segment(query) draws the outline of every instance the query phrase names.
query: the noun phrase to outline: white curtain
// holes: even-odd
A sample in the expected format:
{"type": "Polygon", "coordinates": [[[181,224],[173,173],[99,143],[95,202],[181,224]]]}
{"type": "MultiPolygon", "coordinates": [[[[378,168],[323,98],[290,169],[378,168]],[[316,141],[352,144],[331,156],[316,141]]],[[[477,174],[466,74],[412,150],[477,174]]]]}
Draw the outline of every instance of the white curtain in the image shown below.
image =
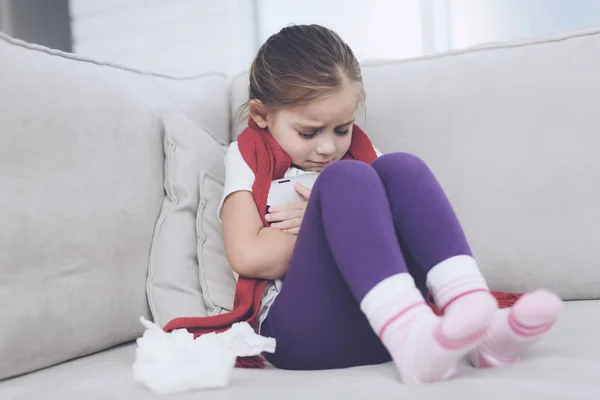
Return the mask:
{"type": "Polygon", "coordinates": [[[257,41],[261,43],[284,26],[289,24],[316,23],[324,25],[338,32],[351,46],[360,60],[413,57],[458,48],[463,48],[491,42],[498,42],[531,37],[542,37],[565,31],[575,30],[600,25],[600,0],[345,0],[254,0],[256,9],[257,41]]]}
{"type": "Polygon", "coordinates": [[[498,42],[533,37],[544,37],[562,32],[587,28],[600,25],[600,1],[596,0],[449,0],[448,10],[450,25],[450,40],[452,48],[463,48],[490,42],[498,42]]]}

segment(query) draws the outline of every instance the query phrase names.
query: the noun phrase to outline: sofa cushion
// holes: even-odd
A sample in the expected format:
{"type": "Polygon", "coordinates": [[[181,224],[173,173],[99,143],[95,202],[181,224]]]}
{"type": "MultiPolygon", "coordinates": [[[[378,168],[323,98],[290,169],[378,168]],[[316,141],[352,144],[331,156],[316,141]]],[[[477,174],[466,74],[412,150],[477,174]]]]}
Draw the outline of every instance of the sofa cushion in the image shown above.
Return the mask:
{"type": "Polygon", "coordinates": [[[220,137],[227,137],[226,81],[220,74],[182,80],[124,69],[31,45],[0,35],[0,200],[0,352],[0,379],[30,371],[94,352],[134,339],[143,331],[137,317],[149,315],[145,286],[151,242],[156,221],[164,197],[162,129],[159,114],[163,109],[174,109],[186,114],[198,124],[220,137]]]}
{"type": "Polygon", "coordinates": [[[363,70],[368,99],[366,129],[384,151],[405,151],[417,154],[428,162],[446,190],[457,212],[485,275],[494,289],[521,292],[544,286],[555,291],[565,299],[600,298],[600,247],[597,239],[600,235],[600,184],[600,166],[597,155],[600,144],[600,115],[596,109],[600,98],[600,81],[596,78],[600,67],[600,29],[533,41],[519,41],[413,60],[368,65],[363,70]]]}
{"type": "Polygon", "coordinates": [[[164,116],[165,186],[166,194],[155,230],[151,253],[147,286],[147,293],[154,321],[163,326],[173,318],[211,315],[232,308],[235,282],[225,254],[216,208],[223,191],[224,164],[223,159],[226,148],[180,113],[169,113],[164,116]]]}
{"type": "MultiPolygon", "coordinates": [[[[497,400],[518,399],[537,400],[560,399],[596,399],[600,390],[600,382],[597,378],[597,369],[600,358],[600,344],[597,339],[600,334],[600,301],[567,302],[560,320],[541,343],[529,351],[520,363],[502,368],[476,370],[463,362],[458,377],[447,382],[421,385],[404,385],[400,383],[393,364],[322,371],[287,371],[268,368],[261,370],[236,369],[233,373],[230,387],[207,391],[192,391],[174,396],[177,400],[198,399],[206,400],[229,399],[260,400],[267,399],[303,400],[308,399],[361,399],[396,400],[400,399],[423,400],[439,399],[450,400],[497,400]]],[[[135,355],[135,345],[121,347],[32,374],[0,383],[0,396],[3,400],[22,399],[54,399],[69,400],[92,399],[121,399],[136,400],[160,398],[134,380],[131,369],[135,355]]]]}
{"type": "MultiPolygon", "coordinates": [[[[403,151],[416,154],[427,162],[441,182],[455,208],[485,275],[494,290],[523,292],[542,287],[552,289],[566,299],[600,298],[600,206],[600,164],[597,153],[600,148],[600,112],[600,80],[596,78],[600,67],[600,28],[546,39],[514,42],[408,60],[362,64],[367,100],[365,121],[361,110],[358,120],[382,152],[403,151]]],[[[248,75],[243,73],[234,80],[230,109],[235,110],[247,97],[248,75]]],[[[235,127],[234,136],[243,130],[241,122],[235,127]]]]}

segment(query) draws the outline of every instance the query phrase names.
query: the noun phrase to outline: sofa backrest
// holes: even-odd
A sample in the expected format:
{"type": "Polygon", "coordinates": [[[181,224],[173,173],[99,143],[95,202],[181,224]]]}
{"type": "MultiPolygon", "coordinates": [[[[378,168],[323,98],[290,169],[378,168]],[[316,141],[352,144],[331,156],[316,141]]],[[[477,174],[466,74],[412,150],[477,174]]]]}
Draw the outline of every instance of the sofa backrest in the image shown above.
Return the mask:
{"type": "MultiPolygon", "coordinates": [[[[555,290],[565,299],[600,298],[600,206],[600,166],[597,155],[600,144],[600,79],[600,28],[550,38],[497,44],[421,58],[362,64],[366,95],[366,119],[360,123],[381,151],[388,152],[407,152],[416,154],[430,165],[450,197],[485,274],[493,290],[524,292],[541,286],[555,290]]],[[[235,110],[247,97],[248,74],[241,74],[233,80],[231,111],[235,110]]],[[[246,121],[240,121],[234,128],[233,137],[240,133],[246,121]]]]}
{"type": "Polygon", "coordinates": [[[0,379],[27,372],[135,339],[143,332],[138,317],[149,317],[145,286],[151,242],[157,217],[164,197],[163,182],[164,159],[161,112],[176,109],[224,143],[229,140],[228,80],[219,73],[179,79],[122,68],[31,45],[0,35],[0,227],[0,379]]]}

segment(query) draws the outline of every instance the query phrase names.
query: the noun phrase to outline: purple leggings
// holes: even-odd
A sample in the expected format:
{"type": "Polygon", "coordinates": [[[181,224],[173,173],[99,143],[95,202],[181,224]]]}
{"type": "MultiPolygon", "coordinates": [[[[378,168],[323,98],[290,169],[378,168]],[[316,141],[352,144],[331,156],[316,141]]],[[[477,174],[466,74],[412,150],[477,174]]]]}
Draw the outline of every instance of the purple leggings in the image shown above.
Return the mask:
{"type": "Polygon", "coordinates": [[[410,272],[422,292],[426,293],[425,279],[428,271],[443,260],[458,255],[471,255],[464,233],[448,200],[441,187],[425,163],[413,155],[402,153],[383,155],[371,165],[356,161],[339,161],[322,171],[312,191],[287,274],[280,293],[273,303],[261,329],[261,335],[277,338],[276,353],[265,356],[277,368],[300,370],[330,369],[383,363],[392,360],[359,307],[360,302],[375,285],[389,276],[403,272],[410,272]]]}

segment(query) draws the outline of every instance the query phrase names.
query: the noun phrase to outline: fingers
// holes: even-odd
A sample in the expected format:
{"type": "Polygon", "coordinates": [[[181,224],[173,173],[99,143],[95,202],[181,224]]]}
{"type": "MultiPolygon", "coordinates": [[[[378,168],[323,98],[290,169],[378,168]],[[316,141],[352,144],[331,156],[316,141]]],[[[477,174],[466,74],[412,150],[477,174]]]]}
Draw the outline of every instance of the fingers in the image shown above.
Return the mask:
{"type": "Polygon", "coordinates": [[[269,222],[278,222],[297,218],[301,219],[304,214],[304,209],[297,209],[293,210],[289,210],[266,214],[265,219],[269,222]]]}
{"type": "Polygon", "coordinates": [[[300,227],[302,221],[302,217],[297,217],[299,218],[293,218],[271,224],[271,227],[274,228],[284,230],[288,230],[298,228],[300,227]]]}
{"type": "MultiPolygon", "coordinates": [[[[280,229],[286,232],[297,235],[306,209],[307,201],[303,201],[268,207],[268,213],[264,218],[269,222],[271,222],[270,226],[273,228],[280,229]]],[[[295,188],[298,193],[307,200],[310,196],[311,190],[296,182],[295,188]]]]}
{"type": "Polygon", "coordinates": [[[291,210],[304,210],[306,207],[306,202],[302,201],[300,202],[296,202],[278,205],[276,206],[270,206],[268,210],[270,214],[274,214],[280,212],[291,210]]]}
{"type": "Polygon", "coordinates": [[[295,190],[303,197],[307,200],[308,200],[311,192],[312,191],[298,182],[296,182],[294,188],[295,186],[295,190]]]}

